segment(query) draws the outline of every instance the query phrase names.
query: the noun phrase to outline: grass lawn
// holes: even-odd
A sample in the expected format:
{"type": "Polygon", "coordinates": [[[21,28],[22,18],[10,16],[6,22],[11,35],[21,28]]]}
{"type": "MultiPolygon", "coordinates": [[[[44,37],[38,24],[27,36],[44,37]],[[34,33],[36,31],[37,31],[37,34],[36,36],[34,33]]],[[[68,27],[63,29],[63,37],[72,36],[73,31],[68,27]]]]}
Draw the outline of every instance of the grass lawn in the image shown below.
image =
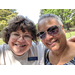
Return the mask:
{"type": "MultiPolygon", "coordinates": [[[[66,34],[66,37],[67,39],[73,36],[75,36],[75,31],[71,32],[67,32],[66,34]]],[[[2,39],[0,39],[0,45],[2,45],[4,43],[2,39]]]]}
{"type": "Polygon", "coordinates": [[[75,31],[71,31],[73,32],[68,32],[66,33],[66,37],[67,39],[73,36],[75,36],[75,31]]]}

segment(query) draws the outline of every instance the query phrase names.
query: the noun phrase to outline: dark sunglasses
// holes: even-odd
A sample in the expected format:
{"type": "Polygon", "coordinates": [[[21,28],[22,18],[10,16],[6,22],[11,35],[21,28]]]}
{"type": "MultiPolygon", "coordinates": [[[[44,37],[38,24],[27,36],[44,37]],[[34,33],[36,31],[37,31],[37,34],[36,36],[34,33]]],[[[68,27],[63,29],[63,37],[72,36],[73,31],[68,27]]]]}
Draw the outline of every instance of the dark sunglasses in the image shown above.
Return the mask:
{"type": "MultiPolygon", "coordinates": [[[[52,26],[47,29],[48,34],[52,36],[54,36],[59,33],[59,26],[62,26],[60,25],[58,26],[54,25],[56,26],[52,26]]],[[[38,33],[37,36],[38,37],[40,37],[40,39],[44,39],[46,35],[45,31],[42,31],[38,33]]]]}

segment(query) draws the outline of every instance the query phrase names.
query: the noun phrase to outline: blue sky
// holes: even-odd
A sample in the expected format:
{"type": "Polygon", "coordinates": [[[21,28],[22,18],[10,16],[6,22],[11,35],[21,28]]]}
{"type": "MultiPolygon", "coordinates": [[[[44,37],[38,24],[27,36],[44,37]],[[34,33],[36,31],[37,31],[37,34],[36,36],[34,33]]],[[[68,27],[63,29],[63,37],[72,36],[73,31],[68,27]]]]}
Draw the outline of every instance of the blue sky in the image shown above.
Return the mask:
{"type": "Polygon", "coordinates": [[[30,19],[36,24],[38,21],[40,13],[40,9],[17,9],[17,11],[19,14],[20,15],[26,16],[30,19]]]}

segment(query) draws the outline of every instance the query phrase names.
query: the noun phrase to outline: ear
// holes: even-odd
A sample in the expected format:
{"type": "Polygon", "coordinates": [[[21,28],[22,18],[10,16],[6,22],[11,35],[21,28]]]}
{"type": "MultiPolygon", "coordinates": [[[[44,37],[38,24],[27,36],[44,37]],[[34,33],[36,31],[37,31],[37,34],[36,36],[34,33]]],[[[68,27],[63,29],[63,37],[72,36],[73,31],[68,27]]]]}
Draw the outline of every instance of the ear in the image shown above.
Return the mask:
{"type": "Polygon", "coordinates": [[[65,34],[64,25],[62,25],[62,29],[65,34]]]}
{"type": "Polygon", "coordinates": [[[62,29],[64,29],[64,25],[62,25],[62,29]]]}

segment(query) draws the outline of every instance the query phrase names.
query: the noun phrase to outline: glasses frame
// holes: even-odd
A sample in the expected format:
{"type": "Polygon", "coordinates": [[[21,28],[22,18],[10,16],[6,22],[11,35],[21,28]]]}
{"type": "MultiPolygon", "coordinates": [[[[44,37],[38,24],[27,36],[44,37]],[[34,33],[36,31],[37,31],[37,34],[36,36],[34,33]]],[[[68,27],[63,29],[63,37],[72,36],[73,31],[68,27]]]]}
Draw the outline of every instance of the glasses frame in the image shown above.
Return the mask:
{"type": "Polygon", "coordinates": [[[43,31],[39,32],[37,35],[38,38],[39,36],[41,40],[45,38],[46,34],[46,31],[49,35],[54,36],[57,35],[60,31],[62,26],[61,25],[57,25],[59,26],[56,25],[54,25],[48,28],[44,31],[43,31]],[[52,35],[48,33],[50,32],[48,30],[52,27],[53,27],[55,26],[59,27],[58,28],[58,33],[54,35],[53,33],[52,35]],[[39,35],[41,34],[39,33],[42,33],[43,32],[43,34],[39,35]],[[41,38],[42,35],[43,35],[43,38],[41,38]]]}
{"type": "Polygon", "coordinates": [[[23,38],[23,40],[29,40],[29,39],[32,39],[33,37],[28,35],[24,35],[24,36],[22,36],[18,34],[18,35],[16,35],[17,33],[13,33],[11,35],[12,38],[14,38],[14,39],[18,39],[22,37],[23,38]],[[28,37],[25,36],[28,36],[28,37]],[[26,37],[26,38],[25,38],[26,37]],[[27,38],[27,39],[26,39],[27,38]]]}

